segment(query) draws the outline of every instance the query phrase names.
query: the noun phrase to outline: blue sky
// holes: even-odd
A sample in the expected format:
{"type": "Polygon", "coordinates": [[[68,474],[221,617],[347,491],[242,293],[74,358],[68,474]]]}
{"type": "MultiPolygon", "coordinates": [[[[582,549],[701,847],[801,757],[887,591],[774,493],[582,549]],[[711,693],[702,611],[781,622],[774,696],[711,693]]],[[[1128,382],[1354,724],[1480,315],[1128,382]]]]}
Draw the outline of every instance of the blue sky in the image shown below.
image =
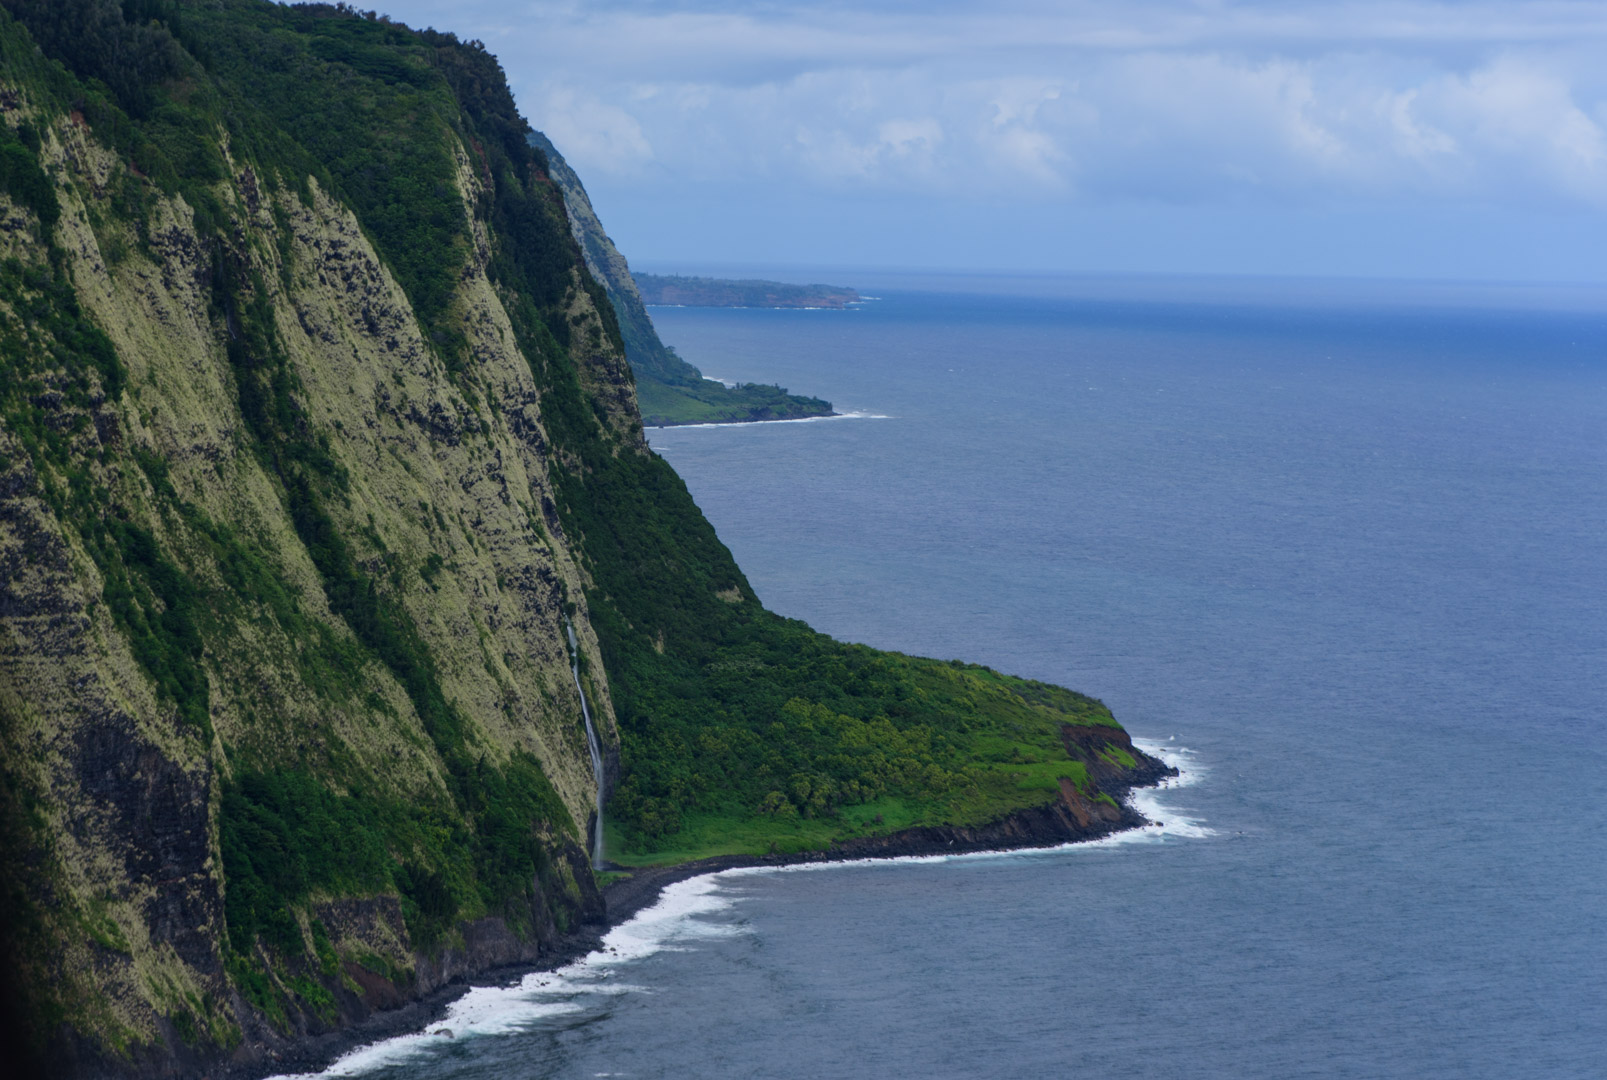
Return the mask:
{"type": "Polygon", "coordinates": [[[502,61],[523,111],[576,166],[614,239],[633,262],[663,267],[822,265],[970,270],[1272,274],[1607,282],[1607,2],[1232,2],[1228,0],[995,0],[989,3],[520,2],[516,0],[394,0],[374,6],[402,21],[481,39],[502,61]]]}

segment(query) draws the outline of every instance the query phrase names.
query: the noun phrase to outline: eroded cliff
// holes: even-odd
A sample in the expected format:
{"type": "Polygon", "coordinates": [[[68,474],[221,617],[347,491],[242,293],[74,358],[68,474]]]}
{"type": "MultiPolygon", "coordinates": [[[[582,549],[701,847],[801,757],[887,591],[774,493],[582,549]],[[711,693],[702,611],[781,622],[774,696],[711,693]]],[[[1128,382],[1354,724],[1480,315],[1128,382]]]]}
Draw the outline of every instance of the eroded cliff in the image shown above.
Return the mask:
{"type": "Polygon", "coordinates": [[[152,185],[103,130],[121,120],[103,103],[100,122],[87,120],[71,78],[42,68],[31,41],[8,21],[0,106],[10,144],[35,160],[50,197],[28,207],[12,189],[0,197],[7,408],[0,443],[0,694],[5,710],[8,819],[28,870],[17,948],[37,1021],[69,1033],[84,1060],[263,1052],[475,967],[536,957],[559,934],[602,913],[585,852],[598,781],[593,775],[563,624],[576,628],[601,739],[618,747],[607,681],[588,617],[585,575],[554,505],[555,458],[542,411],[549,379],[571,382],[598,435],[621,454],[644,454],[631,380],[609,313],[569,242],[560,203],[533,161],[500,161],[551,222],[569,264],[549,311],[535,313],[540,344],[509,317],[516,283],[493,283],[487,205],[494,198],[484,144],[440,121],[429,131],[450,167],[463,241],[437,254],[450,262],[451,291],[435,321],[453,331],[426,338],[425,322],[371,241],[363,221],[314,175],[289,179],[222,126],[211,134],[216,178],[152,185]],[[567,347],[541,321],[563,321],[567,347]]]}

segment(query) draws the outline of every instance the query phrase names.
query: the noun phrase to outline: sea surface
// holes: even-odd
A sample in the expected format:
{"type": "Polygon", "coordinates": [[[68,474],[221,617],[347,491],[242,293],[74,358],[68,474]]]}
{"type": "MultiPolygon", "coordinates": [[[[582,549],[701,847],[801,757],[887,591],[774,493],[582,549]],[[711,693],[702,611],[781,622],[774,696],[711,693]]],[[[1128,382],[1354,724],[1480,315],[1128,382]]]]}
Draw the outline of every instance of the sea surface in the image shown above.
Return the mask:
{"type": "Polygon", "coordinates": [[[333,1072],[399,1078],[1179,1077],[1597,1078],[1607,1076],[1607,291],[1305,282],[904,278],[851,282],[880,298],[850,312],[653,309],[662,337],[713,377],[779,383],[830,400],[853,417],[813,422],[651,431],[651,445],[677,468],[768,606],[845,640],[988,665],[1096,694],[1141,741],[1185,769],[1183,783],[1143,797],[1159,828],[1053,851],[720,874],[672,886],[659,906],[610,934],[608,949],[563,971],[471,992],[444,1021],[455,1038],[422,1034],[358,1051],[333,1072]]]}

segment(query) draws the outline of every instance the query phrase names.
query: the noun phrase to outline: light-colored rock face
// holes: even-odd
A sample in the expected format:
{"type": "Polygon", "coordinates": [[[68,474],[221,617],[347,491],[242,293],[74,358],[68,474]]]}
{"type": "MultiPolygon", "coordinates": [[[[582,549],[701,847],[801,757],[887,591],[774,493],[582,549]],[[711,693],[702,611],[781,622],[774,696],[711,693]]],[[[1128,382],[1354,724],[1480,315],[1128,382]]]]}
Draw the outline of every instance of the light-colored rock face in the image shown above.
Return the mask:
{"type": "MultiPolygon", "coordinates": [[[[71,117],[36,117],[64,211],[55,231],[81,307],[112,341],[128,373],[121,399],[92,406],[73,449],[127,520],[152,533],[164,555],[209,594],[228,595],[225,549],[209,537],[225,531],[262,557],[299,612],[348,663],[337,690],[316,684],[305,640],[249,604],[211,613],[224,631],[206,636],[209,733],[185,725],[155,688],[103,598],[104,580],[82,538],[58,516],[12,432],[0,434],[0,706],[8,716],[5,752],[34,790],[47,792],[63,947],[58,974],[90,1031],[115,1049],[171,1037],[163,1017],[188,1009],[224,1043],[244,1020],[219,956],[223,899],[216,828],[220,782],[240,768],[303,768],[322,773],[329,762],[404,801],[445,790],[447,772],[398,676],[362,648],[326,596],[320,575],[287,510],[283,486],[250,438],[226,341],[233,330],[211,296],[218,259],[229,259],[252,297],[263,297],[294,378],[302,417],[346,478],[327,508],[361,570],[404,609],[433,660],[442,692],[465,720],[471,753],[496,766],[522,751],[536,758],[581,834],[596,802],[596,785],[565,643],[566,604],[589,665],[593,712],[605,748],[619,743],[596,638],[586,617],[584,578],[556,512],[540,394],[486,268],[490,243],[475,222],[454,305],[469,357],[454,377],[349,210],[313,184],[310,202],[236,164],[215,193],[235,221],[227,251],[199,238],[182,199],[158,199],[150,211],[145,244],[106,207],[107,191],[124,166],[71,117]],[[174,498],[158,498],[158,477],[136,464],[136,453],[164,462],[174,498]]],[[[628,368],[577,276],[567,303],[581,378],[626,453],[644,452],[628,368]]],[[[392,899],[389,907],[329,920],[341,955],[365,951],[405,969],[414,963],[392,899]]],[[[0,258],[43,259],[27,237],[28,215],[0,194],[0,258]]],[[[467,215],[481,183],[460,152],[458,179],[467,215]]],[[[28,318],[13,299],[0,297],[7,333],[18,333],[28,318]]]]}

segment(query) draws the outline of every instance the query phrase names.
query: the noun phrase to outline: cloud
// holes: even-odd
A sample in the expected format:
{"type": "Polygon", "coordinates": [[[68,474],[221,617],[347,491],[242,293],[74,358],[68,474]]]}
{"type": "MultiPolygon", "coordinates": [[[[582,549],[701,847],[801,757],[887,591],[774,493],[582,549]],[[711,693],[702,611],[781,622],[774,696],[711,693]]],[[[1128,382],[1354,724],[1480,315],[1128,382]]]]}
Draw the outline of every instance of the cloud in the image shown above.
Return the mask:
{"type": "Polygon", "coordinates": [[[1504,57],[1464,76],[1447,77],[1424,92],[1424,109],[1446,129],[1460,133],[1457,140],[1469,157],[1486,165],[1492,180],[1515,192],[1547,187],[1586,202],[1607,205],[1607,135],[1600,120],[1601,105],[1598,101],[1594,118],[1580,105],[1567,82],[1539,59],[1504,57]]]}
{"type": "Polygon", "coordinates": [[[654,157],[654,152],[637,119],[624,106],[607,103],[597,97],[566,86],[547,86],[533,107],[527,104],[526,108],[542,118],[544,131],[565,154],[595,170],[615,176],[638,174],[654,157]]]}
{"type": "Polygon", "coordinates": [[[995,4],[902,2],[795,5],[723,2],[529,3],[400,0],[389,9],[408,22],[450,25],[485,40],[504,62],[522,106],[590,180],[629,183],[650,176],[654,185],[766,184],[785,190],[996,199],[1314,204],[1452,199],[1601,208],[1607,190],[1607,7],[1595,2],[1344,2],[1317,4],[1174,0],[1135,4],[1096,0],[1009,0],[995,4]]]}

